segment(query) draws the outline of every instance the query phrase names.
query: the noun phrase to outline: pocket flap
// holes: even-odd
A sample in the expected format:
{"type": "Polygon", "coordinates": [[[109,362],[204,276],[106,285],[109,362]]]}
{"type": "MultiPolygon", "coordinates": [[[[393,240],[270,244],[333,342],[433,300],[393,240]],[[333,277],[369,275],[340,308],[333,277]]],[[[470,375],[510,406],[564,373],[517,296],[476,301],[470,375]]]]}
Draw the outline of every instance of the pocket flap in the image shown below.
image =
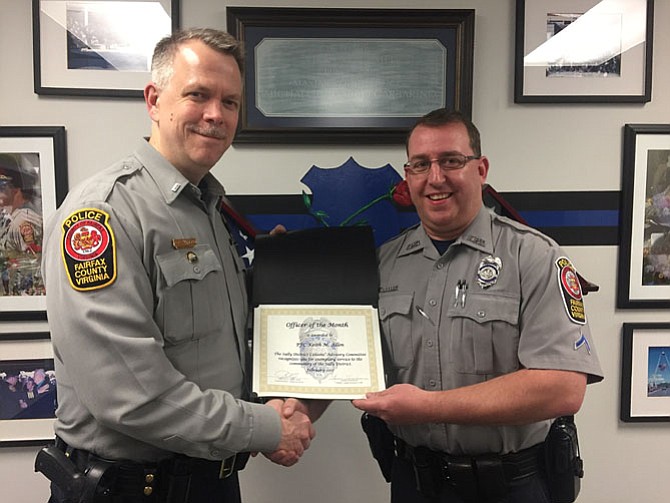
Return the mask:
{"type": "Polygon", "coordinates": [[[520,300],[517,298],[497,295],[475,294],[469,294],[466,299],[465,307],[459,304],[450,306],[448,313],[448,317],[466,317],[478,323],[484,323],[494,321],[502,321],[514,325],[518,325],[520,300]]]}
{"type": "Polygon", "coordinates": [[[222,271],[222,268],[214,252],[209,245],[202,244],[190,249],[177,250],[164,254],[158,255],[156,259],[164,276],[167,287],[172,287],[181,281],[188,280],[201,280],[209,273],[215,271],[222,271]]]}
{"type": "Polygon", "coordinates": [[[379,297],[379,313],[381,320],[384,320],[390,316],[396,314],[405,315],[409,315],[413,301],[413,294],[386,294],[379,297]]]}

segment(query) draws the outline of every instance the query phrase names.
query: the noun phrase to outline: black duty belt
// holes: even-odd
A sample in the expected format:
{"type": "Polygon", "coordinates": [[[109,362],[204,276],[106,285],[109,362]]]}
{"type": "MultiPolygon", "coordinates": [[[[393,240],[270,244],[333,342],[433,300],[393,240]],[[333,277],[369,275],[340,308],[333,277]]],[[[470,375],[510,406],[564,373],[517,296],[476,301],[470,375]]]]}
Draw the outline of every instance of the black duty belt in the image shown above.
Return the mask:
{"type": "Polygon", "coordinates": [[[154,463],[149,462],[145,463],[124,460],[120,461],[111,461],[84,450],[71,448],[60,438],[56,437],[55,446],[65,453],[82,472],[88,469],[94,462],[99,461],[110,463],[115,472],[115,481],[111,490],[111,494],[124,495],[136,495],[153,496],[164,495],[179,486],[179,490],[186,489],[188,485],[199,483],[210,484],[219,479],[225,479],[244,468],[249,458],[249,453],[239,453],[221,461],[214,461],[180,455],[176,455],[154,463]]]}
{"type": "Polygon", "coordinates": [[[444,483],[451,485],[465,495],[468,500],[484,493],[491,498],[505,493],[508,483],[540,473],[542,464],[541,460],[544,442],[518,452],[501,455],[495,454],[488,454],[473,456],[455,456],[445,453],[431,450],[425,447],[414,447],[396,437],[395,442],[397,456],[408,461],[413,465],[417,481],[417,489],[427,495],[434,495],[444,483]]]}
{"type": "Polygon", "coordinates": [[[409,461],[414,464],[435,466],[444,471],[445,478],[449,479],[449,471],[476,471],[478,466],[484,462],[500,461],[508,481],[516,480],[530,476],[540,471],[540,457],[544,444],[541,443],[518,452],[503,455],[493,454],[487,454],[475,456],[455,456],[445,453],[431,450],[425,447],[414,447],[408,444],[401,439],[396,437],[396,452],[398,456],[409,461]]]}

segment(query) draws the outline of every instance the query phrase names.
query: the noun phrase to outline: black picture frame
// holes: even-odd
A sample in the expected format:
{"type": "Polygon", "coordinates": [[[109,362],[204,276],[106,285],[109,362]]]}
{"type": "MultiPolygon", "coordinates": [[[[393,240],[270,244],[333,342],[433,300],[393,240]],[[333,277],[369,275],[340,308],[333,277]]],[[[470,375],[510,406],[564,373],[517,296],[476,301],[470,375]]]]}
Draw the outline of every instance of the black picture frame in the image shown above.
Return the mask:
{"type": "Polygon", "coordinates": [[[632,0],[628,2],[600,2],[596,0],[576,0],[566,13],[565,2],[554,0],[516,0],[515,78],[514,89],[514,103],[643,103],[651,101],[654,0],[632,0]],[[550,29],[556,35],[549,38],[550,29]],[[575,12],[577,3],[580,12],[575,12]]]}
{"type": "Polygon", "coordinates": [[[618,264],[617,308],[670,308],[670,249],[664,249],[666,241],[670,247],[670,124],[625,124],[623,128],[623,157],[620,226],[620,242],[618,264]],[[666,189],[668,197],[666,206],[666,189]]]}
{"type": "MultiPolygon", "coordinates": [[[[28,406],[19,411],[5,409],[9,404],[8,397],[3,396],[0,407],[0,448],[42,446],[53,442],[54,437],[53,424],[55,420],[55,408],[40,400],[40,403],[28,401],[28,406]]],[[[57,394],[57,386],[54,373],[53,351],[48,333],[43,332],[35,333],[4,333],[0,335],[0,376],[3,380],[12,369],[20,375],[22,380],[30,376],[36,369],[41,368],[45,370],[48,376],[53,393],[57,394]]],[[[5,382],[0,382],[0,385],[5,386],[5,382]]]]}
{"type": "MultiPolygon", "coordinates": [[[[36,215],[33,221],[41,217],[42,225],[62,202],[68,192],[68,178],[66,140],[66,132],[64,126],[0,126],[0,155],[9,156],[3,159],[15,159],[22,183],[21,191],[30,190],[30,206],[36,215]]],[[[41,277],[41,236],[43,229],[33,229],[33,241],[27,241],[27,235],[21,234],[24,243],[20,246],[9,240],[0,239],[0,272],[2,276],[2,283],[0,293],[0,321],[46,320],[46,295],[42,294],[43,284],[41,277]],[[26,249],[25,244],[31,245],[26,249]]],[[[3,204],[2,216],[6,231],[14,220],[12,206],[3,204]]]]}
{"type": "Polygon", "coordinates": [[[670,323],[624,323],[622,329],[622,360],[620,414],[621,421],[629,423],[650,422],[670,422],[670,400],[664,399],[670,395],[670,323]]]}
{"type": "Polygon", "coordinates": [[[180,21],[180,0],[158,0],[113,2],[106,0],[88,0],[73,2],[46,0],[32,0],[34,92],[39,95],[53,95],[121,98],[142,98],[145,84],[150,81],[150,62],[155,44],[161,38],[178,29],[180,21]],[[132,11],[128,9],[143,9],[132,11]]]}
{"type": "Polygon", "coordinates": [[[419,116],[441,106],[457,109],[471,116],[475,10],[469,9],[379,9],[226,7],[228,32],[244,43],[246,50],[245,91],[235,143],[380,144],[402,143],[409,128],[419,116]],[[387,88],[379,86],[380,73],[387,88]],[[364,43],[365,50],[356,51],[364,43]]]}

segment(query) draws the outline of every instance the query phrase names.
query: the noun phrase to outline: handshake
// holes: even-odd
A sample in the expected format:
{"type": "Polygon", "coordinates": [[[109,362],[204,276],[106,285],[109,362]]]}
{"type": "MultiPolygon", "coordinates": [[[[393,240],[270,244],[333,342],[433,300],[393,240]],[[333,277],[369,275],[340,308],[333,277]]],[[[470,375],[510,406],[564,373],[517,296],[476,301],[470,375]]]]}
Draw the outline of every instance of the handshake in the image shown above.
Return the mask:
{"type": "Polygon", "coordinates": [[[284,400],[278,399],[272,399],[265,404],[274,408],[280,415],[282,427],[282,436],[276,450],[271,453],[262,453],[273,462],[287,467],[296,464],[304,452],[309,448],[311,441],[316,434],[312,421],[317,419],[328,405],[328,402],[305,402],[292,398],[284,400]]]}

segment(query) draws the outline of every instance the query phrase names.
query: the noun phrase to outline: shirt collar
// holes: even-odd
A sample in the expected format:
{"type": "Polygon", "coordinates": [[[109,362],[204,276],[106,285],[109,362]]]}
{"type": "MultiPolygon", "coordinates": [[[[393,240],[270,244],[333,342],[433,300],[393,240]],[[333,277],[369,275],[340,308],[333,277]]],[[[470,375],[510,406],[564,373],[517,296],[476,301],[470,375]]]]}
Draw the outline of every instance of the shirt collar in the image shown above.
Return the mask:
{"type": "MultiPolygon", "coordinates": [[[[194,185],[168,161],[146,140],[142,140],[136,149],[134,154],[141,163],[157,185],[167,204],[170,204],[188,187],[196,193],[199,189],[194,185]]],[[[224,188],[216,178],[211,173],[207,173],[203,179],[207,186],[208,193],[217,198],[224,196],[225,192],[224,188]]]]}
{"type": "MultiPolygon", "coordinates": [[[[482,204],[482,206],[476,217],[461,235],[455,239],[454,244],[461,244],[481,251],[489,254],[493,253],[493,244],[491,223],[493,218],[492,210],[482,204]]],[[[438,260],[439,255],[431,241],[431,238],[427,235],[423,226],[419,224],[418,226],[409,231],[403,245],[398,252],[398,256],[403,256],[422,251],[427,258],[438,260]]]]}

